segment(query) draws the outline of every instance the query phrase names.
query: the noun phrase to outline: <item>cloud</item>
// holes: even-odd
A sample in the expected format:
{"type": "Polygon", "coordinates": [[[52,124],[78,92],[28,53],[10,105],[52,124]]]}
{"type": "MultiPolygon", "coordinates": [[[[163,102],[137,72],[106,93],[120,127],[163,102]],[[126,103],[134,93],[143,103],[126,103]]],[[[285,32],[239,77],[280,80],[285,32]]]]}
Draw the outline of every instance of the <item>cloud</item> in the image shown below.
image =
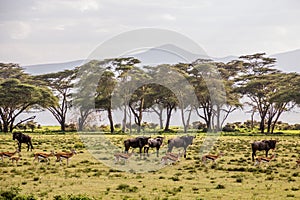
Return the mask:
{"type": "Polygon", "coordinates": [[[170,14],[163,14],[162,17],[164,20],[171,21],[175,21],[176,19],[176,17],[170,14]]]}
{"type": "Polygon", "coordinates": [[[8,35],[11,39],[17,40],[21,40],[25,39],[30,35],[31,31],[31,26],[27,23],[20,21],[9,21],[11,22],[6,22],[2,24],[2,28],[1,29],[6,31],[8,35]]]}

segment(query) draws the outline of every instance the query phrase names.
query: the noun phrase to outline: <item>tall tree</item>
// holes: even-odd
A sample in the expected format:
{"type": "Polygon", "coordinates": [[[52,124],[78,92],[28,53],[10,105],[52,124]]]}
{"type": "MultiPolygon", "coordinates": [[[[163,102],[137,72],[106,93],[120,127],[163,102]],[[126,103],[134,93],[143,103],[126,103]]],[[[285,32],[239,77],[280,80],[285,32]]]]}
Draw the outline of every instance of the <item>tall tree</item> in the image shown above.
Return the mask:
{"type": "Polygon", "coordinates": [[[53,92],[55,96],[59,99],[59,104],[55,105],[53,105],[47,108],[52,114],[58,122],[60,124],[61,130],[61,131],[65,131],[66,120],[67,118],[67,113],[71,106],[71,99],[72,95],[71,94],[74,82],[74,80],[76,77],[76,73],[77,69],[73,69],[75,70],[66,70],[59,72],[51,73],[47,74],[39,75],[35,77],[36,79],[41,81],[44,82],[44,85],[49,87],[53,92]]]}
{"type": "MultiPolygon", "coordinates": [[[[113,67],[114,65],[114,71],[119,85],[122,85],[129,81],[130,77],[129,75],[136,65],[140,63],[141,62],[137,59],[133,57],[126,57],[124,58],[117,58],[113,60],[112,65],[113,67]]],[[[128,103],[130,99],[128,88],[122,88],[125,90],[122,94],[121,98],[123,99],[123,103],[120,103],[120,105],[119,109],[123,110],[123,114],[122,125],[121,129],[123,133],[126,131],[127,119],[129,113],[129,118],[131,115],[131,111],[130,111],[128,103]]],[[[131,129],[131,121],[129,122],[130,126],[130,131],[131,129]]]]}
{"type": "Polygon", "coordinates": [[[279,71],[273,68],[276,61],[276,58],[271,58],[265,57],[265,53],[257,53],[257,54],[242,56],[240,58],[243,62],[244,70],[244,74],[242,74],[238,80],[238,86],[237,91],[246,96],[250,101],[247,103],[254,108],[256,108],[260,116],[260,126],[259,128],[262,134],[265,130],[265,121],[270,110],[271,106],[270,101],[270,97],[272,93],[276,90],[276,86],[274,84],[276,80],[272,80],[271,75],[279,71]]]}
{"type": "Polygon", "coordinates": [[[110,71],[106,70],[108,71],[104,71],[99,81],[98,86],[96,92],[97,90],[95,101],[95,105],[96,109],[100,110],[104,110],[107,111],[109,121],[110,125],[110,132],[113,133],[114,131],[114,125],[112,113],[112,102],[111,104],[112,93],[115,87],[116,83],[116,81],[114,77],[114,73],[110,71]]]}
{"type": "Polygon", "coordinates": [[[270,107],[267,113],[267,132],[269,133],[273,133],[276,125],[282,113],[291,110],[296,106],[297,100],[295,96],[299,95],[299,86],[293,84],[297,83],[297,79],[299,85],[299,74],[293,73],[285,74],[287,73],[278,72],[270,75],[265,79],[269,79],[270,82],[272,82],[273,91],[269,94],[270,99],[269,100],[270,107]]]}
{"type": "Polygon", "coordinates": [[[23,69],[16,64],[8,64],[0,63],[0,106],[1,128],[3,132],[11,131],[18,125],[26,121],[30,120],[34,118],[34,116],[22,120],[16,124],[15,123],[16,118],[21,114],[30,110],[42,108],[47,108],[57,104],[57,99],[53,95],[51,91],[45,87],[41,86],[34,85],[35,82],[30,75],[24,73],[23,69]]]}

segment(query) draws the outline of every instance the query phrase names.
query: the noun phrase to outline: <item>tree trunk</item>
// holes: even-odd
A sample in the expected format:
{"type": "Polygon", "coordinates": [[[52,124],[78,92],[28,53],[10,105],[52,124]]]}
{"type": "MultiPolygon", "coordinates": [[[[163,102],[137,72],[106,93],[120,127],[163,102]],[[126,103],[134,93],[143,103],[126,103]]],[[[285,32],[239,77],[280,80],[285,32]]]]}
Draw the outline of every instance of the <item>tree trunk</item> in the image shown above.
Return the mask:
{"type": "Polygon", "coordinates": [[[167,115],[165,129],[164,130],[165,132],[171,130],[169,128],[171,115],[172,113],[173,108],[174,110],[175,105],[169,105],[167,108],[167,115]]]}
{"type": "Polygon", "coordinates": [[[79,116],[78,123],[78,131],[83,131],[83,121],[84,121],[81,116],[80,118],[79,116]]]}
{"type": "Polygon", "coordinates": [[[265,125],[265,117],[261,117],[260,125],[260,129],[261,133],[264,133],[265,125]]]}
{"type": "Polygon", "coordinates": [[[267,133],[271,133],[271,126],[273,117],[269,117],[267,124],[267,133]]]}
{"type": "Polygon", "coordinates": [[[132,133],[132,114],[133,113],[129,112],[129,131],[131,135],[132,133]]]}
{"type": "Polygon", "coordinates": [[[163,111],[162,109],[159,115],[159,121],[160,129],[163,129],[163,115],[162,117],[163,113],[163,111]]]}
{"type": "Polygon", "coordinates": [[[64,122],[60,122],[61,130],[63,132],[65,132],[65,122],[63,121],[64,122]]]}
{"type": "Polygon", "coordinates": [[[153,106],[152,109],[158,116],[159,117],[159,121],[160,129],[163,129],[163,109],[159,108],[158,109],[160,110],[156,110],[153,106]]]}
{"type": "Polygon", "coordinates": [[[108,117],[110,125],[110,132],[113,133],[114,131],[114,125],[112,116],[112,112],[111,108],[109,108],[107,109],[108,115],[108,117]]]}
{"type": "Polygon", "coordinates": [[[167,112],[167,116],[166,123],[164,131],[169,131],[170,129],[169,128],[170,122],[171,114],[168,114],[167,112]]]}
{"type": "Polygon", "coordinates": [[[217,119],[216,126],[216,130],[217,132],[221,130],[220,124],[221,110],[219,105],[217,105],[216,116],[216,121],[217,119]]]}
{"type": "Polygon", "coordinates": [[[254,128],[254,117],[255,111],[254,109],[251,115],[251,130],[255,129],[254,128]]]}
{"type": "Polygon", "coordinates": [[[126,131],[127,116],[127,107],[125,104],[124,109],[123,113],[124,112],[122,123],[122,133],[125,133],[126,131]]]}
{"type": "Polygon", "coordinates": [[[8,123],[4,121],[3,124],[3,131],[4,133],[8,133],[9,131],[9,127],[8,123]]]}

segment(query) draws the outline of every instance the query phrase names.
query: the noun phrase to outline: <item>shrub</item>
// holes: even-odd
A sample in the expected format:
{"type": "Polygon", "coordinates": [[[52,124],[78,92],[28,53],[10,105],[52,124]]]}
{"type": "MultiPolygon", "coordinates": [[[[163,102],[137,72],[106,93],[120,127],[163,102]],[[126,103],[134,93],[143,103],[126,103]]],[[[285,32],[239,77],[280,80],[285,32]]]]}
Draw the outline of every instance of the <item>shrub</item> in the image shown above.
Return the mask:
{"type": "Polygon", "coordinates": [[[236,182],[241,183],[243,182],[243,179],[240,177],[236,179],[236,182]]]}
{"type": "Polygon", "coordinates": [[[218,184],[216,188],[217,189],[225,189],[225,186],[221,184],[218,184]]]}
{"type": "Polygon", "coordinates": [[[216,187],[216,189],[225,189],[225,186],[221,184],[218,184],[216,187]]]}
{"type": "Polygon", "coordinates": [[[0,194],[1,199],[12,199],[16,197],[19,193],[21,190],[20,188],[16,187],[11,187],[9,190],[3,191],[1,189],[0,194]]]}
{"type": "Polygon", "coordinates": [[[127,184],[121,184],[115,189],[118,190],[122,190],[124,192],[137,192],[138,188],[135,186],[131,187],[127,184]]]}

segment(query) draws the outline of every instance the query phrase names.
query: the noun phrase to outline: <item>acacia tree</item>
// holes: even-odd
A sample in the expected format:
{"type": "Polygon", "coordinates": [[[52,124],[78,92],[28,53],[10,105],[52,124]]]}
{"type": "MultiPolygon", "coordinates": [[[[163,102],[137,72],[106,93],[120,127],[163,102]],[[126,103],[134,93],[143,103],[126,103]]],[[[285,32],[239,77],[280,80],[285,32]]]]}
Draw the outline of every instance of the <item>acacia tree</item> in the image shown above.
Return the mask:
{"type": "MultiPolygon", "coordinates": [[[[131,70],[134,70],[134,67],[141,62],[137,59],[133,57],[127,57],[125,58],[117,58],[113,59],[112,64],[113,69],[111,69],[115,72],[116,78],[116,79],[119,85],[123,85],[129,81],[130,77],[131,70]]],[[[131,112],[128,103],[131,97],[129,96],[129,92],[128,88],[124,87],[121,89],[125,90],[120,97],[123,101],[124,102],[119,103],[119,107],[123,112],[122,126],[121,129],[123,133],[126,131],[127,120],[128,116],[128,114],[131,119],[131,112]]],[[[130,132],[131,130],[131,120],[130,118],[129,124],[130,128],[130,132]]]]}
{"type": "Polygon", "coordinates": [[[116,84],[116,81],[114,77],[114,73],[110,71],[106,70],[108,71],[104,71],[99,81],[98,86],[96,92],[97,90],[95,101],[95,105],[96,109],[101,110],[106,110],[107,112],[110,125],[110,132],[113,133],[114,131],[114,125],[112,113],[112,105],[111,101],[112,93],[116,84]]]}
{"type": "Polygon", "coordinates": [[[223,82],[218,84],[223,84],[225,92],[220,94],[226,95],[226,97],[222,97],[220,98],[227,100],[225,101],[221,101],[217,104],[214,112],[216,116],[217,121],[216,125],[219,131],[223,126],[225,121],[232,112],[240,108],[242,108],[242,104],[240,103],[240,99],[242,98],[241,94],[235,91],[234,88],[235,82],[243,68],[242,66],[243,62],[236,60],[234,60],[227,63],[221,63],[223,62],[215,63],[215,64],[219,72],[223,82]],[[221,113],[223,113],[223,116],[221,116],[221,113]]]}
{"type": "Polygon", "coordinates": [[[42,86],[37,86],[32,83],[35,83],[30,75],[24,73],[23,69],[16,64],[8,64],[0,63],[0,106],[1,128],[3,132],[12,132],[15,127],[24,122],[34,119],[34,116],[22,120],[16,124],[15,123],[16,118],[21,114],[30,110],[42,108],[47,108],[57,104],[57,99],[53,95],[51,91],[47,88],[42,86]]]}
{"type": "Polygon", "coordinates": [[[65,127],[66,123],[67,113],[71,106],[71,100],[72,94],[71,94],[74,82],[73,82],[76,77],[76,73],[77,69],[73,69],[75,70],[66,70],[59,72],[52,73],[40,75],[36,76],[35,79],[41,81],[41,83],[50,88],[54,94],[59,100],[59,104],[53,105],[47,108],[52,114],[58,122],[60,124],[61,130],[61,131],[65,131],[65,127]]]}
{"type": "Polygon", "coordinates": [[[137,67],[134,67],[127,76],[128,76],[129,80],[125,83],[125,87],[123,87],[130,90],[128,91],[132,91],[130,99],[128,102],[128,105],[134,117],[134,121],[137,126],[137,132],[140,133],[142,124],[143,116],[143,112],[147,111],[147,109],[151,106],[152,102],[149,98],[150,98],[151,88],[146,84],[146,80],[150,78],[146,72],[141,68],[137,67]]]}
{"type": "Polygon", "coordinates": [[[270,98],[274,92],[276,92],[276,80],[272,79],[273,74],[278,72],[278,70],[273,69],[276,58],[271,58],[265,57],[265,53],[257,53],[257,54],[242,56],[240,58],[243,62],[244,69],[244,73],[237,80],[238,86],[239,87],[235,90],[246,96],[250,100],[247,105],[250,105],[257,110],[260,116],[260,126],[259,128],[262,134],[265,130],[265,121],[270,110],[272,106],[271,105],[270,98]]]}
{"type": "MultiPolygon", "coordinates": [[[[99,111],[99,101],[97,102],[95,101],[100,100],[99,92],[102,90],[99,87],[100,82],[99,81],[103,76],[104,72],[110,70],[110,64],[112,59],[108,59],[104,60],[92,60],[87,63],[83,65],[78,67],[76,72],[77,76],[74,82],[74,92],[72,96],[72,105],[75,111],[79,113],[77,118],[78,128],[79,131],[82,131],[88,123],[93,113],[95,113],[96,109],[99,111]],[[96,108],[96,102],[98,107],[96,108]]],[[[100,84],[104,87],[105,85],[100,84]]],[[[102,88],[105,90],[105,87],[102,88]]],[[[103,109],[103,106],[100,108],[103,109]]],[[[102,99],[105,97],[101,97],[102,99]]]]}
{"type": "Polygon", "coordinates": [[[194,109],[199,117],[204,120],[209,131],[213,126],[212,127],[213,109],[213,104],[207,85],[206,80],[203,78],[205,77],[212,82],[214,81],[209,77],[211,71],[214,66],[212,65],[210,60],[206,60],[198,59],[200,60],[196,60],[193,64],[186,64],[176,65],[177,69],[186,76],[191,85],[194,87],[194,90],[197,97],[197,102],[193,104],[194,109]]]}
{"type": "Polygon", "coordinates": [[[265,78],[268,79],[272,82],[272,86],[274,87],[273,92],[270,93],[270,99],[269,101],[270,107],[267,113],[267,132],[269,133],[273,133],[277,122],[278,122],[279,118],[283,112],[289,111],[291,110],[296,106],[297,102],[297,98],[295,98],[298,94],[298,99],[299,97],[299,85],[294,85],[296,84],[294,83],[299,84],[299,74],[295,73],[291,73],[287,74],[285,73],[280,72],[272,74],[265,78]]]}

